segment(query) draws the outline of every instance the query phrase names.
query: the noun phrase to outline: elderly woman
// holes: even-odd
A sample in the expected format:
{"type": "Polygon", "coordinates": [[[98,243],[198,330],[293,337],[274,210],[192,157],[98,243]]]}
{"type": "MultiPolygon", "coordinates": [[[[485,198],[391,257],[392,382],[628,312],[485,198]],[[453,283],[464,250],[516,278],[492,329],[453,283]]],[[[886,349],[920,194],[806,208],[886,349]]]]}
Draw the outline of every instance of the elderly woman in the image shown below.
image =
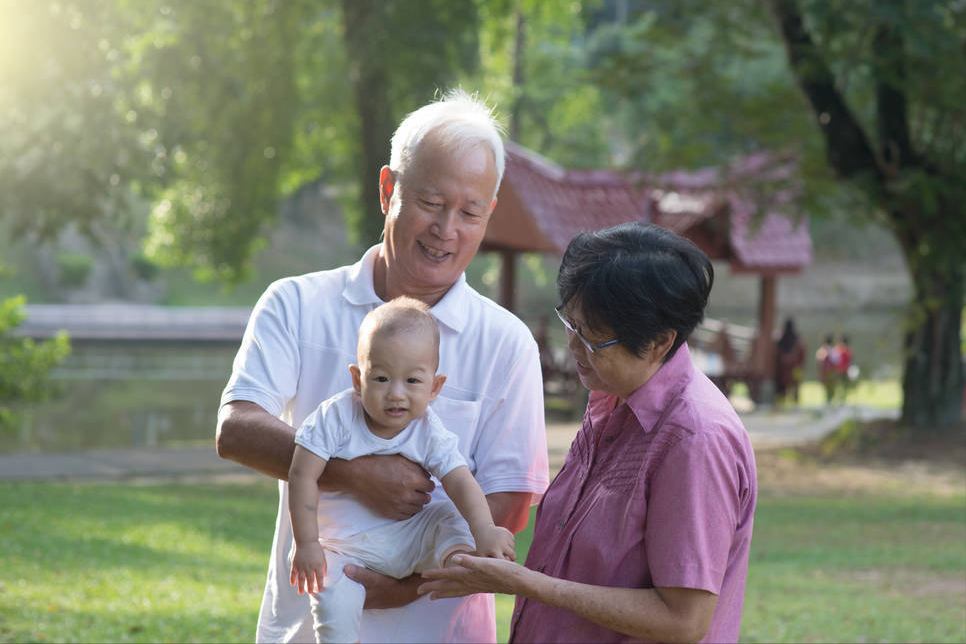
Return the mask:
{"type": "Polygon", "coordinates": [[[534,536],[525,567],[506,561],[462,555],[459,566],[425,573],[420,591],[438,599],[478,592],[517,594],[510,642],[737,641],[739,630],[757,490],[754,458],[748,435],[728,400],[692,363],[685,340],[702,318],[713,281],[713,267],[694,244],[655,225],[632,223],[574,237],[563,258],[557,281],[561,302],[556,311],[567,330],[580,381],[591,391],[582,427],[572,445],[562,469],[545,494],[537,512],[534,536]]]}

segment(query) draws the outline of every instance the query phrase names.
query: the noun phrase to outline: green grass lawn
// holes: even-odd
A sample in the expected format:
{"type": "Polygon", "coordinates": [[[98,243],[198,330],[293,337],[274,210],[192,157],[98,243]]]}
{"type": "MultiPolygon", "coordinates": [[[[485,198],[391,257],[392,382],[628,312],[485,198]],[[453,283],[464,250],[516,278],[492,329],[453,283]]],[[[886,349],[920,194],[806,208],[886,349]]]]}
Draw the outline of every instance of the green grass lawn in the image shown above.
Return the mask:
{"type": "MultiPolygon", "coordinates": [[[[0,642],[243,642],[252,641],[277,506],[276,487],[267,481],[254,484],[175,484],[167,485],[4,483],[0,493],[0,642]]],[[[943,497],[924,494],[842,496],[835,494],[773,496],[763,490],[757,514],[741,639],[750,642],[966,642],[966,602],[961,581],[966,573],[966,492],[943,497]]],[[[511,597],[497,597],[500,641],[507,640],[511,597]]],[[[529,532],[518,538],[518,557],[522,560],[529,545],[529,532]]]]}

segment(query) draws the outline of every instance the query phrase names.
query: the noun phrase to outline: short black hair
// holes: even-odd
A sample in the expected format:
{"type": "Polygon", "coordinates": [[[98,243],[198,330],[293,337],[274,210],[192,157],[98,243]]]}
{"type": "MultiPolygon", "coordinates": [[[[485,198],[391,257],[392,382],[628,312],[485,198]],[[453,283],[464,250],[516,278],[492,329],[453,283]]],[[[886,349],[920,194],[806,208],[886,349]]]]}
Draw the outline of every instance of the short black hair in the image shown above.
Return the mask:
{"type": "Polygon", "coordinates": [[[594,232],[581,232],[571,240],[564,254],[556,280],[561,308],[575,301],[588,327],[598,331],[605,327],[609,328],[629,351],[640,357],[671,329],[678,335],[664,359],[668,360],[702,320],[714,279],[714,268],[707,256],[692,242],[654,224],[633,221],[594,232]]]}

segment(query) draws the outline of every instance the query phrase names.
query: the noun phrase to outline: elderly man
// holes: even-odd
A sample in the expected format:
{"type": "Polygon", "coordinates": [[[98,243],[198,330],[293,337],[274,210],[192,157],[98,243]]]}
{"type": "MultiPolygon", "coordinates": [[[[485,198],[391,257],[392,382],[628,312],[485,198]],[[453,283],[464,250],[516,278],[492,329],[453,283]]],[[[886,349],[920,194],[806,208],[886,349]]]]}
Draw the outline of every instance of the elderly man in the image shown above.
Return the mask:
{"type": "MultiPolygon", "coordinates": [[[[536,344],[525,324],[466,285],[464,271],[481,244],[504,168],[503,144],[490,108],[460,90],[407,116],[393,136],[390,163],[381,170],[379,188],[385,222],[383,243],[370,248],[356,265],[279,280],[269,287],[254,309],[221,402],[216,442],[218,454],[279,479],[280,501],[274,541],[256,637],[259,642],[313,641],[308,596],[297,594],[287,581],[293,538],[288,510],[287,473],[294,449],[294,430],[321,401],[351,386],[347,365],[354,361],[358,328],[367,312],[398,295],[408,295],[428,303],[441,331],[439,373],[447,374],[447,382],[433,407],[448,429],[458,435],[460,449],[487,497],[495,522],[517,533],[527,524],[529,506],[546,490],[548,478],[540,370],[536,344]]],[[[397,581],[363,569],[347,567],[346,573],[368,589],[362,627],[362,641],[495,641],[493,595],[433,602],[417,597],[418,576],[397,581]]],[[[443,494],[421,468],[400,456],[371,456],[348,461],[330,460],[319,487],[353,494],[378,515],[405,520],[443,494]]]]}

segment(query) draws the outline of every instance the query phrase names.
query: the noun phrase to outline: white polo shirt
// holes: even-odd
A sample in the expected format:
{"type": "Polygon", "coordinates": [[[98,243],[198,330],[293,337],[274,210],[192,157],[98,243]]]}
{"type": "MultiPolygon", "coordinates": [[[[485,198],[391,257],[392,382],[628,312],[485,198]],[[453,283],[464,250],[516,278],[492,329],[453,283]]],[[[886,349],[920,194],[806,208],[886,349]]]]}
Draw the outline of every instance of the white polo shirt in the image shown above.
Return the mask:
{"type": "MultiPolygon", "coordinates": [[[[463,276],[431,310],[439,325],[441,335],[439,372],[448,378],[433,407],[445,426],[459,438],[459,448],[484,492],[531,492],[535,503],[549,484],[541,375],[537,346],[528,328],[516,317],[470,288],[463,276]]],[[[322,401],[352,386],[348,365],[354,363],[358,330],[366,313],[382,303],[373,286],[373,268],[379,246],[374,246],[353,266],[278,280],[265,291],[253,311],[221,402],[251,401],[297,428],[322,401]]],[[[361,640],[375,642],[495,642],[493,595],[477,595],[465,598],[430,601],[426,596],[402,608],[364,611],[361,640]]],[[[286,560],[293,541],[286,482],[279,481],[280,498],[275,535],[256,636],[256,642],[314,642],[308,595],[299,595],[290,584],[286,560]]],[[[445,494],[440,485],[433,496],[445,494]]]]}

